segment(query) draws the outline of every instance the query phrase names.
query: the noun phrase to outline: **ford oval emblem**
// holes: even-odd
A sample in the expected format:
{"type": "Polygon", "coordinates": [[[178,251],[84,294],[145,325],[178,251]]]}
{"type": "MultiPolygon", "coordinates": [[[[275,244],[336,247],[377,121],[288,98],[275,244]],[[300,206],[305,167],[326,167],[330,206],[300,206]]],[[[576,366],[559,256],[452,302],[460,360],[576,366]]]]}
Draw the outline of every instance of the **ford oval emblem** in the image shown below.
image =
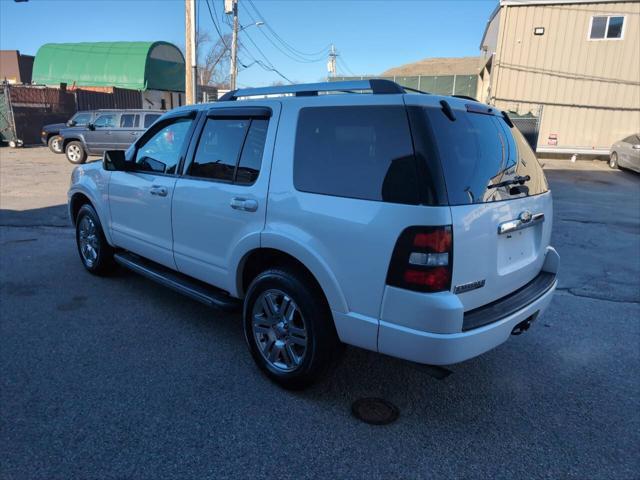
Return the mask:
{"type": "Polygon", "coordinates": [[[532,213],[526,210],[522,212],[521,212],[519,216],[519,220],[523,223],[527,223],[531,221],[532,217],[532,213]]]}

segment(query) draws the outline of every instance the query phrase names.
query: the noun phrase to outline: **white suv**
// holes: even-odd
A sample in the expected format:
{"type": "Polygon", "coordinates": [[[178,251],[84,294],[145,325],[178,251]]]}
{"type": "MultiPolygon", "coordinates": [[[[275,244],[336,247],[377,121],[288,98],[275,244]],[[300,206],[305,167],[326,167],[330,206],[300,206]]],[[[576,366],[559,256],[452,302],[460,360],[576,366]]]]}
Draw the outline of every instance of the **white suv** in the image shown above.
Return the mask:
{"type": "Polygon", "coordinates": [[[242,305],[245,337],[253,358],[269,377],[286,387],[302,387],[317,378],[332,362],[343,343],[426,364],[451,364],[472,358],[504,342],[513,333],[522,333],[549,304],[556,286],[559,257],[549,243],[552,224],[552,200],[543,171],[529,146],[504,112],[469,99],[416,93],[384,79],[251,89],[231,92],[214,104],[188,105],[165,114],[125,152],[107,151],[104,161],[75,168],[69,193],[69,212],[76,228],[79,253],[84,266],[92,273],[105,274],[117,263],[204,302],[224,309],[242,305]]]}

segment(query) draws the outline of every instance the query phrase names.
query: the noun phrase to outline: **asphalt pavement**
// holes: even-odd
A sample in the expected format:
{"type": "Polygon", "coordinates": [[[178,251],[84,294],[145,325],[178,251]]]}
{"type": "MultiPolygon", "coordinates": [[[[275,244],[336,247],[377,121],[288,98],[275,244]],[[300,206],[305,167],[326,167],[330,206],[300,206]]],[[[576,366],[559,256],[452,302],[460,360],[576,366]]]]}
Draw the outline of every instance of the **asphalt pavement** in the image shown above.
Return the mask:
{"type": "Polygon", "coordinates": [[[222,314],[124,270],[109,278],[95,278],[82,269],[63,206],[71,168],[63,158],[39,149],[0,151],[0,479],[320,478],[531,478],[638,479],[640,462],[640,176],[589,162],[551,162],[546,168],[555,200],[553,243],[562,257],[559,289],[547,313],[527,332],[478,358],[448,367],[452,374],[442,378],[441,371],[349,347],[335,372],[325,381],[303,392],[286,392],[267,380],[255,367],[245,346],[239,314],[222,314]],[[351,416],[351,402],[367,396],[382,397],[400,407],[400,418],[389,426],[371,426],[351,416]],[[30,176],[44,170],[45,174],[31,183],[30,176]]]}

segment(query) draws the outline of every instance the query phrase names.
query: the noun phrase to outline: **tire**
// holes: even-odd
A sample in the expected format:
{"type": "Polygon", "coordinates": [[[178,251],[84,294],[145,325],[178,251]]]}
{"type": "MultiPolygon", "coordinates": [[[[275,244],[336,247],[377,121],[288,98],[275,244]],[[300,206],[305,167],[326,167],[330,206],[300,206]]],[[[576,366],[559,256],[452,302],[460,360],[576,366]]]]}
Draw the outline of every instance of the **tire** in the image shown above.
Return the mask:
{"type": "Polygon", "coordinates": [[[612,152],[608,163],[609,167],[613,169],[617,169],[619,168],[618,163],[618,157],[616,152],[612,152]]]}
{"type": "Polygon", "coordinates": [[[114,250],[108,243],[106,239],[96,211],[90,204],[85,204],[80,209],[77,215],[75,223],[76,227],[76,241],[79,255],[84,267],[91,273],[97,275],[106,275],[112,272],[115,266],[115,262],[113,258],[114,250]]]}
{"type": "Polygon", "coordinates": [[[70,141],[65,147],[65,153],[67,160],[73,164],[81,164],[85,163],[87,158],[87,154],[83,147],[82,143],[78,141],[70,141]]]}
{"type": "Polygon", "coordinates": [[[53,135],[55,136],[50,137],[48,141],[48,146],[50,150],[54,153],[58,154],[63,153],[62,144],[62,137],[58,135],[53,135]]]}
{"type": "Polygon", "coordinates": [[[245,337],[249,350],[258,367],[272,380],[286,389],[301,389],[317,381],[333,364],[341,347],[329,308],[321,292],[317,288],[309,287],[314,284],[308,276],[287,268],[275,268],[263,272],[254,279],[249,288],[244,303],[243,322],[245,337]]]}

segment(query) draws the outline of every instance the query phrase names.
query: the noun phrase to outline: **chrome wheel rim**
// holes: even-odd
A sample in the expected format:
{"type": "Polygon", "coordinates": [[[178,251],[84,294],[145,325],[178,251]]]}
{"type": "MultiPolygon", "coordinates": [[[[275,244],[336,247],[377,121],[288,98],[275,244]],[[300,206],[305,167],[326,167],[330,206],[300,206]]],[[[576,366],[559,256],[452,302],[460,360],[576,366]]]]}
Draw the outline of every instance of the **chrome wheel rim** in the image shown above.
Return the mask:
{"type": "Polygon", "coordinates": [[[59,139],[55,138],[56,139],[52,140],[52,146],[53,150],[58,151],[60,150],[60,143],[59,139]]]}
{"type": "Polygon", "coordinates": [[[276,289],[270,289],[260,294],[253,306],[251,322],[254,338],[261,355],[270,366],[278,371],[289,372],[296,370],[303,362],[307,351],[308,337],[305,320],[294,300],[284,292],[276,289]]]}
{"type": "Polygon", "coordinates": [[[97,228],[95,222],[88,216],[84,216],[81,220],[78,227],[78,238],[80,253],[85,264],[90,268],[94,266],[98,258],[99,246],[99,241],[97,233],[97,228]]]}
{"type": "Polygon", "coordinates": [[[74,162],[76,162],[80,159],[81,151],[80,153],[80,148],[76,145],[72,145],[68,147],[68,155],[70,159],[74,162]]]}
{"type": "Polygon", "coordinates": [[[610,165],[611,167],[615,167],[617,162],[617,157],[615,155],[611,155],[610,160],[610,165]]]}

